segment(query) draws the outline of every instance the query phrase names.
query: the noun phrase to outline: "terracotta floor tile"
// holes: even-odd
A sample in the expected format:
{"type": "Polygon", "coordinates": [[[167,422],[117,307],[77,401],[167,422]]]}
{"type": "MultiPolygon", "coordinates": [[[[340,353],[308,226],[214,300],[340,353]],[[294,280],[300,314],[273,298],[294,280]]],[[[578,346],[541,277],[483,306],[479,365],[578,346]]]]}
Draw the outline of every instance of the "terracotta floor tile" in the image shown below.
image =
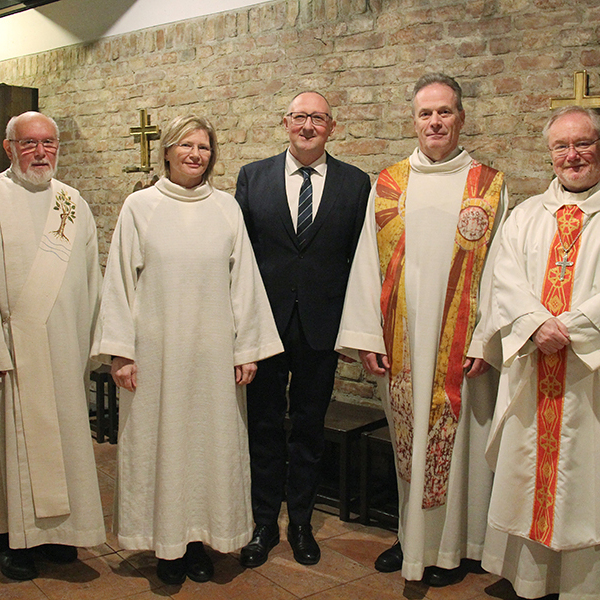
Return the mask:
{"type": "Polygon", "coordinates": [[[331,514],[319,511],[314,511],[312,520],[313,530],[316,539],[320,541],[343,534],[349,531],[359,530],[365,527],[357,522],[345,522],[340,520],[337,514],[331,514]]]}
{"type": "Polygon", "coordinates": [[[116,600],[151,589],[151,583],[129,563],[116,554],[110,554],[105,556],[77,562],[67,565],[48,565],[49,569],[40,573],[40,577],[35,580],[36,585],[52,600],[116,600]]]}
{"type": "Polygon", "coordinates": [[[98,470],[98,478],[102,507],[104,516],[111,515],[114,513],[113,504],[115,480],[102,472],[98,470]]]}
{"type": "Polygon", "coordinates": [[[117,462],[117,444],[110,444],[106,442],[101,444],[94,442],[94,450],[97,468],[100,471],[114,479],[116,478],[117,462]]]}
{"type": "Polygon", "coordinates": [[[101,556],[115,552],[115,551],[112,547],[105,543],[91,548],[78,548],[78,558],[83,561],[101,556]]]}
{"type": "Polygon", "coordinates": [[[258,568],[258,572],[298,597],[304,597],[370,574],[371,570],[326,547],[321,547],[321,561],[315,566],[304,566],[299,564],[294,560],[291,550],[282,553],[270,558],[266,564],[258,568]]]}
{"type": "Polygon", "coordinates": [[[223,573],[219,573],[218,565],[215,565],[215,579],[205,583],[197,583],[187,579],[183,585],[177,588],[170,586],[165,586],[164,591],[170,593],[176,600],[296,600],[297,597],[262,575],[255,570],[249,569],[240,572],[232,578],[222,578],[223,573]]]}
{"type": "Polygon", "coordinates": [[[105,521],[106,537],[106,544],[114,551],[118,551],[122,549],[118,541],[117,535],[113,533],[112,529],[113,515],[106,515],[104,521],[105,521]]]}
{"type": "Polygon", "coordinates": [[[36,585],[34,581],[28,581],[18,582],[9,579],[0,574],[0,598],[3,600],[46,600],[46,597],[40,589],[36,585]]]}
{"type": "Polygon", "coordinates": [[[127,550],[119,550],[118,555],[121,559],[126,561],[142,575],[149,580],[153,588],[163,587],[164,585],[156,575],[156,570],[157,560],[153,551],[127,550]]]}
{"type": "Polygon", "coordinates": [[[397,538],[394,533],[373,527],[364,527],[324,541],[324,545],[371,569],[374,569],[374,562],[381,553],[391,547],[397,538]]]}
{"type": "Polygon", "coordinates": [[[167,600],[174,597],[168,594],[165,589],[160,588],[158,589],[154,589],[143,592],[126,597],[126,600],[167,600]]]}
{"type": "Polygon", "coordinates": [[[311,596],[309,600],[398,600],[402,598],[407,598],[404,596],[405,582],[401,577],[392,577],[379,573],[375,573],[348,583],[337,586],[311,596]]]}

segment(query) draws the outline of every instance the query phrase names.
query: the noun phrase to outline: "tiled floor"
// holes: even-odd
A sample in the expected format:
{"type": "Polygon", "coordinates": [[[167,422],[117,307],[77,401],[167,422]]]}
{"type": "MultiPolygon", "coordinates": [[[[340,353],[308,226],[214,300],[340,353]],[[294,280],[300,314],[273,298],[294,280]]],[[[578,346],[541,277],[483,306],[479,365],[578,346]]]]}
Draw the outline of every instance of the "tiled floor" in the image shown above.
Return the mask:
{"type": "MultiPolygon", "coordinates": [[[[373,568],[375,557],[394,542],[394,534],[383,529],[342,522],[334,515],[315,510],[313,525],[322,550],[322,558],[318,565],[310,567],[301,566],[293,560],[289,544],[284,540],[272,551],[266,564],[254,570],[241,568],[236,555],[224,555],[210,551],[215,567],[215,578],[211,582],[200,584],[188,580],[181,586],[165,586],[156,578],[154,553],[121,550],[114,536],[109,533],[106,545],[79,551],[79,561],[69,565],[57,565],[39,561],[40,576],[32,582],[13,582],[0,575],[0,600],[113,600],[127,598],[134,600],[148,600],[156,598],[184,600],[289,600],[300,598],[315,600],[383,600],[405,598],[411,600],[479,600],[488,599],[517,600],[510,584],[480,570],[476,563],[464,563],[464,577],[458,584],[441,589],[429,588],[422,583],[407,582],[398,574],[381,574],[373,568]]],[[[109,532],[111,519],[117,447],[106,443],[95,445],[104,512],[109,532]]],[[[282,521],[281,528],[284,533],[286,523],[282,521]]]]}

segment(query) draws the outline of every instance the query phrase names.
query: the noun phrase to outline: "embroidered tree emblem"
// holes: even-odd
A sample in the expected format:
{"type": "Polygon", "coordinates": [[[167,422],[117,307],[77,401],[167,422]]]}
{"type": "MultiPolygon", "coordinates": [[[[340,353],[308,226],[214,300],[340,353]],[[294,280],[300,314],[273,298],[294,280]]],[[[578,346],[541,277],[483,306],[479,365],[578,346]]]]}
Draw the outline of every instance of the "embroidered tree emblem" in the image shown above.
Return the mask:
{"type": "Polygon", "coordinates": [[[64,190],[60,190],[56,196],[56,202],[53,208],[54,210],[61,211],[60,217],[61,221],[59,228],[55,231],[51,231],[57,238],[69,241],[64,232],[67,222],[74,222],[75,216],[75,205],[71,200],[71,199],[64,190]]]}

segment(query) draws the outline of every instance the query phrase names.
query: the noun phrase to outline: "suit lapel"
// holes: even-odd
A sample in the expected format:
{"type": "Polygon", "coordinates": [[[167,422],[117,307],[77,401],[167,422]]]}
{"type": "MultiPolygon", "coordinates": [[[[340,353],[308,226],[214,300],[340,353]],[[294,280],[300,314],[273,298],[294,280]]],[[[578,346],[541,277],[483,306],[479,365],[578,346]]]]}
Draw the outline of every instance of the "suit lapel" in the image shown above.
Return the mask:
{"type": "Polygon", "coordinates": [[[286,151],[275,157],[272,181],[273,189],[273,196],[276,207],[282,221],[284,228],[296,246],[298,246],[298,241],[290,212],[285,183],[285,165],[286,151]]]}

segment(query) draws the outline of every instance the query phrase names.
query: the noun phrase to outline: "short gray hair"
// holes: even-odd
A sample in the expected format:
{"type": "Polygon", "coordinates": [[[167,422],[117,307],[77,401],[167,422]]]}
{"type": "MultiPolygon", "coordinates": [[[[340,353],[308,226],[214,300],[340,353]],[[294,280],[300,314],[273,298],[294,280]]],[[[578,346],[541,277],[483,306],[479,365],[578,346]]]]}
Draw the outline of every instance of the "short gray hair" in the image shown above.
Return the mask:
{"type": "Polygon", "coordinates": [[[202,130],[206,132],[209,138],[211,154],[207,168],[203,175],[203,182],[210,181],[211,175],[218,157],[218,146],[216,133],[211,123],[206,118],[192,114],[185,116],[180,116],[175,118],[167,125],[163,131],[160,142],[159,157],[159,172],[170,178],[170,170],[169,163],[166,159],[166,152],[168,148],[176,144],[186,136],[191,133],[198,130],[202,130]]]}
{"type": "Polygon", "coordinates": [[[18,119],[23,116],[27,116],[40,115],[44,117],[51,123],[54,128],[56,132],[56,138],[59,139],[60,135],[59,127],[56,122],[52,118],[37,111],[28,111],[12,117],[8,122],[6,128],[5,135],[5,139],[10,140],[14,139],[17,122],[18,119]]]}
{"type": "Polygon", "coordinates": [[[570,114],[581,114],[587,116],[590,120],[596,132],[596,135],[600,137],[600,115],[595,110],[574,105],[558,108],[554,111],[545,125],[542,131],[543,136],[547,144],[548,141],[550,129],[555,122],[564,116],[570,114]]]}
{"type": "Polygon", "coordinates": [[[442,84],[451,88],[455,96],[457,109],[463,112],[462,97],[462,88],[454,78],[442,73],[430,73],[419,78],[415,84],[412,94],[412,110],[414,115],[414,101],[416,96],[421,89],[433,84],[442,84]]]}

